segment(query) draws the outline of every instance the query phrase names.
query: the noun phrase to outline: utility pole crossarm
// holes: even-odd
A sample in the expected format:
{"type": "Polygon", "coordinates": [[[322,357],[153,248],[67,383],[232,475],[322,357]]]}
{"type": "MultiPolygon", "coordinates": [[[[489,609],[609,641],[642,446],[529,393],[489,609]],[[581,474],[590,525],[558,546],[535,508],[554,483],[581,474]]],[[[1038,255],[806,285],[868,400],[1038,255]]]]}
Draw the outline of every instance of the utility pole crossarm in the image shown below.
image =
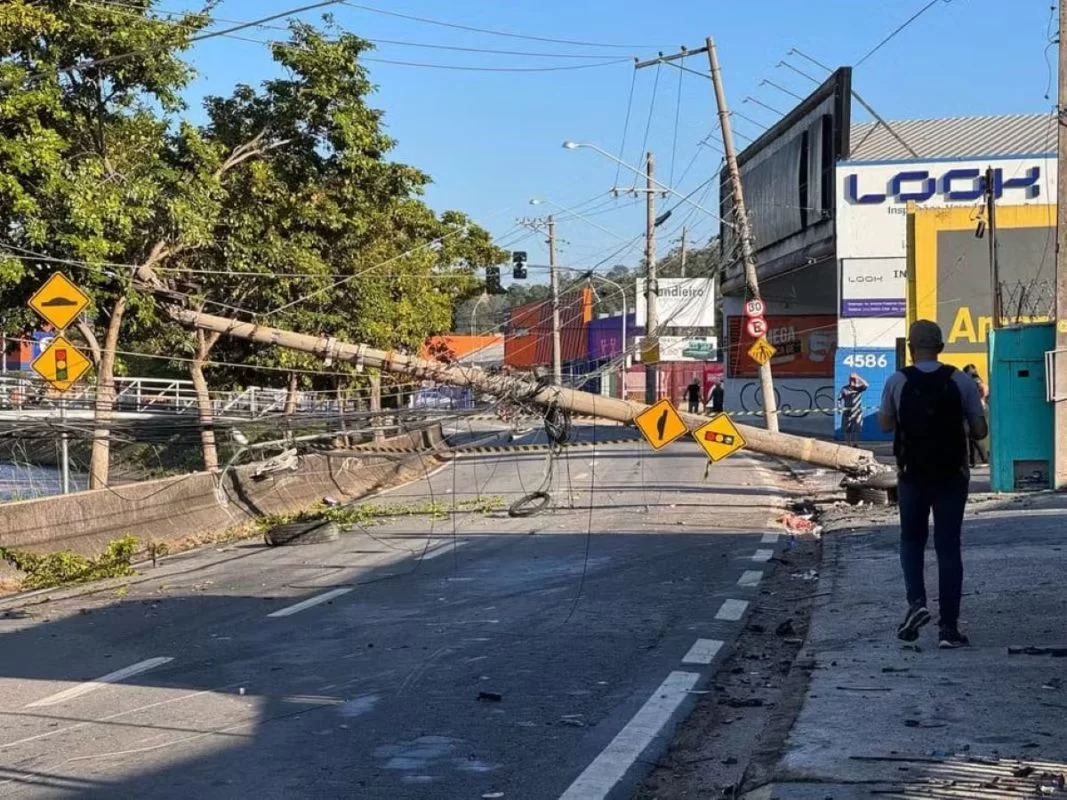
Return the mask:
{"type": "Polygon", "coordinates": [[[700,47],[696,49],[688,49],[684,47],[677,53],[665,56],[661,52],[657,58],[644,61],[637,61],[635,64],[635,69],[640,69],[664,63],[668,63],[685,58],[689,56],[704,54],[706,47],[700,47]]]}

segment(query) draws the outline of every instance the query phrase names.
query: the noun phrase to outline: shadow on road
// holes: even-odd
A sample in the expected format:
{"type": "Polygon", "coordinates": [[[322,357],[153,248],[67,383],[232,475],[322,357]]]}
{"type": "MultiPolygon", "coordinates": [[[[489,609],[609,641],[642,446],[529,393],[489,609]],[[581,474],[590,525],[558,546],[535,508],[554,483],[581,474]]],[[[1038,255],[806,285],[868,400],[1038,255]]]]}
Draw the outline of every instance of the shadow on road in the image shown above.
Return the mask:
{"type": "Polygon", "coordinates": [[[456,797],[503,791],[508,799],[557,796],[646,698],[694,639],[678,622],[708,619],[758,543],[758,533],[625,533],[457,536],[453,544],[355,573],[353,559],[426,533],[404,527],[345,536],[337,545],[273,550],[242,545],[210,564],[132,586],[124,598],[112,590],[0,614],[0,797],[213,798],[456,797]],[[80,684],[152,659],[172,659],[110,685],[80,684]],[[305,610],[273,619],[269,614],[333,590],[350,590],[305,610]]]}

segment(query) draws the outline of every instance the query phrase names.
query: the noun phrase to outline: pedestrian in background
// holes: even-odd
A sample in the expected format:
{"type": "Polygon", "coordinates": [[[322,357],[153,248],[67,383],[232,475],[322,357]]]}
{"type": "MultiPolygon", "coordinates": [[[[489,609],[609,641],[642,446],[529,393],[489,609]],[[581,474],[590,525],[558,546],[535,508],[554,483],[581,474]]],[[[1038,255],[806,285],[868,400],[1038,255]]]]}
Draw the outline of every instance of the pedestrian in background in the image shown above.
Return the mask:
{"type": "Polygon", "coordinates": [[[686,395],[688,403],[688,413],[699,413],[700,402],[701,398],[701,384],[699,378],[694,377],[686,389],[686,395]]]}
{"type": "MultiPolygon", "coordinates": [[[[964,373],[974,380],[984,410],[988,416],[988,389],[974,364],[970,364],[964,367],[964,373]]],[[[988,456],[980,440],[970,436],[969,441],[970,468],[988,463],[988,456]]]]}
{"type": "Polygon", "coordinates": [[[722,380],[716,380],[713,384],[705,407],[713,414],[721,414],[724,410],[724,389],[722,380]]]}
{"type": "Polygon", "coordinates": [[[869,383],[856,373],[852,373],[846,385],[842,388],[838,398],[842,414],[842,421],[846,444],[851,447],[856,443],[862,431],[864,415],[863,396],[869,387],[869,383]]]}
{"type": "Polygon", "coordinates": [[[940,619],[939,646],[944,649],[964,646],[970,643],[958,628],[963,576],[961,534],[970,481],[968,437],[983,438],[989,431],[975,381],[964,373],[937,360],[944,347],[941,328],[933,321],[917,320],[910,328],[908,345],[913,365],[893,374],[885,384],[879,416],[882,430],[894,433],[894,451],[898,467],[898,496],[901,530],[900,556],[909,606],[904,622],[898,627],[898,638],[913,642],[930,618],[924,580],[924,561],[931,511],[934,519],[934,540],[938,563],[940,619]]]}

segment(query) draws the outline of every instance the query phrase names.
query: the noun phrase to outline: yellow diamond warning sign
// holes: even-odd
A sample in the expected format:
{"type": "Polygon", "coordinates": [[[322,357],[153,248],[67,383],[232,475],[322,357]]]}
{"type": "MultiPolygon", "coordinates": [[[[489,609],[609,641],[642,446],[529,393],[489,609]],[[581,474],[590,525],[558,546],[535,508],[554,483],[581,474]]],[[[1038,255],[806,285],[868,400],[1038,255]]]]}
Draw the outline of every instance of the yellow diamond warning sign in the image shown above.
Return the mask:
{"type": "Polygon", "coordinates": [[[51,343],[31,364],[31,368],[60,392],[65,392],[90,369],[92,363],[72,343],[63,336],[57,336],[51,343]]]}
{"type": "Polygon", "coordinates": [[[729,456],[746,445],[745,439],[739,432],[729,416],[725,414],[720,414],[698,429],[692,434],[698,443],[705,451],[712,462],[716,462],[729,456]]]}
{"type": "Polygon", "coordinates": [[[644,411],[635,418],[634,422],[653,448],[657,450],[661,449],[685,434],[688,430],[686,425],[669,400],[663,399],[644,411]]]}
{"type": "Polygon", "coordinates": [[[89,297],[62,273],[54,273],[30,299],[29,306],[58,330],[66,329],[89,304],[89,297]]]}
{"type": "Polygon", "coordinates": [[[763,366],[771,360],[777,351],[776,348],[763,337],[759,337],[748,351],[748,354],[758,365],[763,366]]]}

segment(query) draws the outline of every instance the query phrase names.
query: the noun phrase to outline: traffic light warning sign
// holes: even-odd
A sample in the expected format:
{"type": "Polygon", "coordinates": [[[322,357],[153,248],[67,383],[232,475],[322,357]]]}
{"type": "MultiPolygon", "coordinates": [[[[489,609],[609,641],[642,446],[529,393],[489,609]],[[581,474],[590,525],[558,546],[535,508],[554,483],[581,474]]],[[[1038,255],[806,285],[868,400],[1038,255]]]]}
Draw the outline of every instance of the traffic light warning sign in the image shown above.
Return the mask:
{"type": "Polygon", "coordinates": [[[71,342],[61,335],[55,338],[47,348],[31,364],[32,369],[59,392],[65,392],[91,368],[90,360],[76,348],[71,342]]]}

